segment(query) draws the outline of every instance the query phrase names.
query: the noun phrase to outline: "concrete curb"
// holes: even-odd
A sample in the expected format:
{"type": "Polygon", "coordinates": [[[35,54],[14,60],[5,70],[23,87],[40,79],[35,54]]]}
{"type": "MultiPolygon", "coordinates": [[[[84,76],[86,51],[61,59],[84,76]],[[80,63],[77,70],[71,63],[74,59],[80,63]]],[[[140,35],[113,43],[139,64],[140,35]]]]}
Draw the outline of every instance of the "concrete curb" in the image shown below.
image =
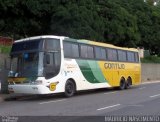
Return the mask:
{"type": "Polygon", "coordinates": [[[145,84],[149,84],[160,83],[160,81],[158,80],[154,81],[146,81],[141,83],[142,85],[145,84]]]}
{"type": "Polygon", "coordinates": [[[4,100],[4,95],[0,93],[0,102],[3,102],[4,100]]]}
{"type": "Polygon", "coordinates": [[[8,98],[13,96],[10,94],[2,94],[0,91],[0,102],[2,102],[7,98],[8,98]]]}

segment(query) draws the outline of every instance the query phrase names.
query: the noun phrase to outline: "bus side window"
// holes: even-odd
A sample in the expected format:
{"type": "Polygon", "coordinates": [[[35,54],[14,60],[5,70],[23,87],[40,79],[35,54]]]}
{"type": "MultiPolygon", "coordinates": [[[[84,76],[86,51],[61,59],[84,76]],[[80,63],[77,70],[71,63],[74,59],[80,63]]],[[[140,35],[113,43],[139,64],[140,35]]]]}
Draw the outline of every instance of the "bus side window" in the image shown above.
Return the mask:
{"type": "Polygon", "coordinates": [[[119,61],[123,61],[126,62],[127,60],[127,58],[126,51],[118,50],[118,59],[119,61]]]}
{"type": "Polygon", "coordinates": [[[94,53],[93,46],[82,44],[80,46],[80,55],[82,59],[94,59],[94,53]]]}
{"type": "Polygon", "coordinates": [[[55,72],[55,64],[54,60],[55,62],[54,57],[54,53],[46,53],[44,59],[44,69],[45,67],[44,72],[46,79],[52,78],[54,76],[55,72]]]}
{"type": "Polygon", "coordinates": [[[134,53],[135,55],[135,62],[139,62],[139,58],[138,53],[134,53]]]}
{"type": "Polygon", "coordinates": [[[95,52],[95,58],[99,60],[106,60],[106,56],[107,56],[105,49],[106,48],[98,47],[95,46],[94,48],[95,52]]]}
{"type": "Polygon", "coordinates": [[[116,49],[112,49],[108,48],[107,50],[107,54],[108,58],[107,56],[108,60],[113,61],[117,61],[118,57],[117,50],[116,49]]]}
{"type": "Polygon", "coordinates": [[[81,58],[87,58],[89,56],[87,55],[88,53],[87,54],[88,50],[87,45],[80,45],[80,52],[81,58]]]}
{"type": "Polygon", "coordinates": [[[128,50],[127,55],[128,62],[135,62],[135,57],[133,52],[129,52],[128,50]]]}
{"type": "Polygon", "coordinates": [[[78,44],[74,43],[66,42],[62,43],[64,44],[64,57],[67,58],[79,58],[79,48],[78,44]]]}
{"type": "Polygon", "coordinates": [[[60,50],[60,41],[57,39],[46,39],[45,48],[47,50],[57,50],[55,51],[60,50]]]}

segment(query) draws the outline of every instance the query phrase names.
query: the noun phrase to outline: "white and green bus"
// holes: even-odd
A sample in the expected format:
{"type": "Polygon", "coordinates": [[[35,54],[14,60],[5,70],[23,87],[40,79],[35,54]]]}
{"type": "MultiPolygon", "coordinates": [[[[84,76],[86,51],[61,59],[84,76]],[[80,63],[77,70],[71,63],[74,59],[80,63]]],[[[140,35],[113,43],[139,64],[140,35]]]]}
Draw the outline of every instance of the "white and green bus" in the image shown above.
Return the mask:
{"type": "Polygon", "coordinates": [[[73,96],[76,91],[93,89],[113,87],[118,87],[121,89],[129,88],[132,85],[136,85],[140,83],[141,77],[141,68],[140,61],[137,49],[131,48],[126,48],[118,47],[113,45],[86,40],[78,39],[72,39],[67,37],[57,36],[51,36],[39,36],[27,38],[15,41],[13,44],[10,55],[11,57],[11,67],[8,80],[9,84],[9,89],[10,93],[40,94],[45,94],[64,93],[68,97],[73,96]]]}

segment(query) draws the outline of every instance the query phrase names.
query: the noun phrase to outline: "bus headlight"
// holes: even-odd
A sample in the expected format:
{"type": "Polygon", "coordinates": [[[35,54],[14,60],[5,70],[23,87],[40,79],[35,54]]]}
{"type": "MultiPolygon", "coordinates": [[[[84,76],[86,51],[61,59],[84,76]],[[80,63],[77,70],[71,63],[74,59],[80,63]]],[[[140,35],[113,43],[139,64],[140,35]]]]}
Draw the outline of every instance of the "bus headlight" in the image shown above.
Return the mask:
{"type": "Polygon", "coordinates": [[[43,81],[41,80],[37,80],[35,81],[31,81],[31,84],[40,85],[38,84],[43,84],[43,81]]]}
{"type": "Polygon", "coordinates": [[[43,84],[43,81],[41,80],[36,80],[35,83],[38,84],[43,84]]]}

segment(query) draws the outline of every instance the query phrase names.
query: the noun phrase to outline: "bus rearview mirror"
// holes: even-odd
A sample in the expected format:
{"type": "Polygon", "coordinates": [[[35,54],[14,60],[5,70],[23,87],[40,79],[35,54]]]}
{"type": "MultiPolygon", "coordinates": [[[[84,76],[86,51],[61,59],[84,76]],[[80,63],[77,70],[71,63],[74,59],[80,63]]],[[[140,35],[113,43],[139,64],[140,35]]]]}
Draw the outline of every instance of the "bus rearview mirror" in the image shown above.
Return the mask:
{"type": "Polygon", "coordinates": [[[50,55],[48,54],[46,54],[45,59],[46,62],[45,63],[46,65],[50,64],[50,55]]]}

